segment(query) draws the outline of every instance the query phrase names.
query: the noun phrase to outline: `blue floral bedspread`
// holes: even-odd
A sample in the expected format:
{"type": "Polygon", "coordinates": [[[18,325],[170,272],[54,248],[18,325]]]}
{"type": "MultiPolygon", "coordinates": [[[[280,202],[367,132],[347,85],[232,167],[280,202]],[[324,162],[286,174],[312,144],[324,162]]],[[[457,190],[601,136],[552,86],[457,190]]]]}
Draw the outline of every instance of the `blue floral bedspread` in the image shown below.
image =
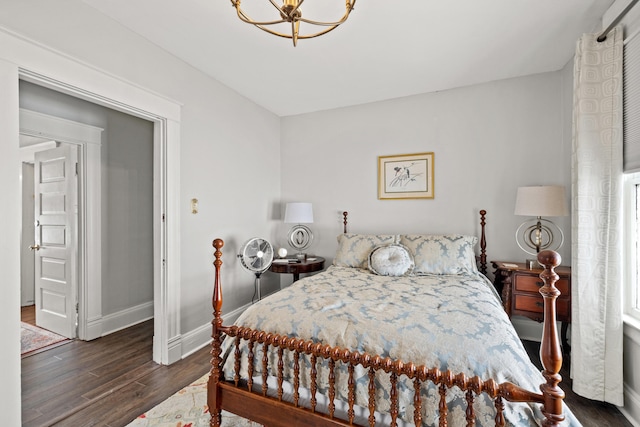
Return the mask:
{"type": "MultiPolygon", "coordinates": [[[[255,304],[245,311],[235,324],[289,336],[293,336],[409,362],[487,379],[492,378],[498,382],[508,381],[535,392],[539,392],[539,385],[545,381],[538,369],[533,365],[504,310],[491,283],[482,275],[441,275],[397,277],[377,276],[364,269],[331,266],[326,272],[305,278],[255,304]]],[[[517,426],[539,425],[543,418],[537,404],[506,403],[505,415],[508,425],[517,426]]],[[[425,383],[422,389],[424,426],[437,425],[439,395],[433,384],[425,383]]],[[[454,386],[448,393],[449,426],[465,425],[466,403],[462,392],[454,386]]],[[[400,418],[413,422],[413,383],[403,375],[398,382],[400,418]]],[[[495,409],[492,403],[484,394],[476,398],[474,405],[478,426],[494,426],[495,409]]],[[[367,371],[360,367],[356,371],[356,404],[368,407],[367,371]]],[[[376,409],[383,412],[389,409],[388,374],[377,373],[376,382],[386,387],[376,395],[376,409]]],[[[336,362],[336,398],[347,401],[347,368],[336,362]]],[[[232,339],[226,339],[223,346],[225,378],[233,379],[232,339]]],[[[318,362],[318,391],[324,393],[328,390],[327,368],[318,362]]],[[[309,360],[303,359],[301,363],[301,386],[308,387],[309,360]]],[[[293,364],[291,355],[285,355],[285,379],[293,380],[293,364]]],[[[256,346],[255,376],[261,371],[261,346],[256,346]]],[[[565,405],[566,425],[575,426],[580,425],[565,405]]],[[[270,368],[277,365],[276,355],[270,354],[270,368]]],[[[246,359],[240,373],[247,378],[246,359]]]]}

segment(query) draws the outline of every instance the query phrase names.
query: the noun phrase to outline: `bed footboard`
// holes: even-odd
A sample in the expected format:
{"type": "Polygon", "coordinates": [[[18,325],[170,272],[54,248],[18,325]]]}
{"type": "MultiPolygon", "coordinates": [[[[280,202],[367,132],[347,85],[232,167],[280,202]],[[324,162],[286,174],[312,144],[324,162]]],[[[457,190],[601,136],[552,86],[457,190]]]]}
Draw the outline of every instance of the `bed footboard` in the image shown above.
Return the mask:
{"type": "Polygon", "coordinates": [[[468,426],[475,426],[474,399],[484,393],[492,400],[496,409],[495,424],[504,427],[504,401],[541,403],[545,418],[543,426],[558,426],[564,419],[562,411],[563,392],[559,387],[562,358],[555,322],[555,300],[560,293],[554,285],[558,278],[553,269],[560,263],[560,256],[551,250],[540,253],[538,259],[545,269],[541,276],[545,284],[540,291],[544,298],[545,319],[541,355],[546,382],[540,386],[541,393],[532,392],[507,382],[499,384],[491,379],[484,381],[479,378],[391,359],[309,341],[238,326],[223,326],[221,317],[222,299],[220,272],[223,241],[217,238],[213,243],[215,250],[215,280],[213,298],[214,317],[213,321],[211,373],[208,384],[208,404],[211,415],[211,426],[220,427],[222,409],[267,426],[340,426],[357,425],[355,417],[356,385],[354,369],[364,369],[368,374],[368,417],[365,425],[374,426],[376,422],[376,374],[384,371],[389,378],[390,425],[395,426],[398,420],[398,380],[404,376],[412,382],[414,387],[413,418],[415,426],[421,426],[423,401],[420,391],[424,382],[436,386],[439,396],[438,408],[439,426],[446,427],[448,411],[446,401],[447,392],[455,387],[463,392],[467,403],[466,416],[468,426]],[[234,339],[234,367],[235,375],[232,381],[223,379],[221,349],[223,334],[234,339]],[[343,416],[336,413],[336,372],[340,363],[348,374],[348,395],[343,416]],[[316,398],[318,387],[318,363],[326,363],[328,370],[326,402],[321,411],[316,398]],[[283,357],[287,351],[293,361],[292,397],[284,398],[283,357]],[[303,406],[299,392],[301,357],[310,365],[309,377],[304,380],[309,384],[310,400],[303,406]],[[245,357],[248,374],[245,379],[240,378],[241,357],[245,357]],[[275,377],[275,385],[268,385],[269,370],[275,377]],[[270,367],[269,350],[278,355],[270,367]],[[240,351],[243,340],[248,350],[246,354],[240,351]],[[254,366],[261,366],[259,374],[254,374],[254,366]],[[254,384],[254,378],[258,379],[259,384],[254,384]]]}

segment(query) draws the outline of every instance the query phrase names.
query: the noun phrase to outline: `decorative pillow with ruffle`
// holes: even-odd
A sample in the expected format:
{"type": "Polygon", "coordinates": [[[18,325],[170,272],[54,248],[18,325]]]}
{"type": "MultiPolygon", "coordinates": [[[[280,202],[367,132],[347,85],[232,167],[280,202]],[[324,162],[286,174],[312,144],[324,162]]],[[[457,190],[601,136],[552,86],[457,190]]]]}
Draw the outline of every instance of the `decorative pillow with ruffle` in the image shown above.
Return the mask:
{"type": "Polygon", "coordinates": [[[389,245],[385,245],[374,248],[369,255],[368,260],[368,269],[375,274],[385,276],[403,276],[411,273],[414,266],[413,258],[407,248],[398,244],[393,244],[389,245]]]}

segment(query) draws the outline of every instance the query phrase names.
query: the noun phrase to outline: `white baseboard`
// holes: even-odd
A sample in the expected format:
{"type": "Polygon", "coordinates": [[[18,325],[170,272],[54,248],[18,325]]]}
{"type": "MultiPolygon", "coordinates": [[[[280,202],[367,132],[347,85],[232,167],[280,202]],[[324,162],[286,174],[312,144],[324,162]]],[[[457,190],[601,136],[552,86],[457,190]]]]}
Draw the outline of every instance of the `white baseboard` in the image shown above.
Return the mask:
{"type": "Polygon", "coordinates": [[[182,353],[181,357],[184,358],[192,354],[205,346],[210,344],[211,341],[212,325],[208,323],[184,334],[183,333],[181,347],[182,345],[182,353]]]}
{"type": "Polygon", "coordinates": [[[167,364],[169,365],[181,360],[182,347],[183,335],[178,335],[168,340],[168,356],[167,364]]]}
{"type": "Polygon", "coordinates": [[[102,330],[103,324],[102,317],[95,317],[97,318],[88,319],[85,332],[84,331],[84,336],[80,336],[81,339],[88,341],[96,339],[103,336],[102,330]]]}
{"type": "Polygon", "coordinates": [[[634,427],[640,427],[640,395],[635,391],[629,387],[625,383],[624,388],[624,401],[625,403],[624,407],[619,407],[621,412],[634,427]]]}
{"type": "MultiPolygon", "coordinates": [[[[192,354],[198,350],[210,344],[211,340],[212,327],[210,322],[182,335],[182,359],[192,354]]],[[[247,304],[223,315],[224,325],[232,325],[237,319],[251,304],[247,304]]]]}
{"type": "Polygon", "coordinates": [[[154,313],[153,302],[148,302],[108,315],[102,316],[101,321],[102,336],[110,334],[150,319],[154,318],[154,313]]]}

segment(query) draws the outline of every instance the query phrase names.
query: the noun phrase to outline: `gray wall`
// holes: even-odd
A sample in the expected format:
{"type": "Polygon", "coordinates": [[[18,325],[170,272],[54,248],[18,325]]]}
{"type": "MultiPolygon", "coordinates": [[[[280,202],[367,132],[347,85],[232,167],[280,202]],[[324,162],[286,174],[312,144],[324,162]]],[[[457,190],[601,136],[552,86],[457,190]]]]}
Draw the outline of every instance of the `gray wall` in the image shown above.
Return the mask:
{"type": "MultiPolygon", "coordinates": [[[[542,74],[352,107],[283,118],[281,159],[282,167],[282,197],[284,201],[313,201],[315,221],[312,227],[318,237],[311,251],[331,258],[336,248],[336,235],[342,232],[340,210],[350,211],[350,230],[356,232],[418,232],[479,234],[478,210],[487,209],[488,259],[522,261],[528,256],[518,248],[514,236],[515,230],[525,218],[514,216],[516,191],[519,186],[560,183],[570,189],[570,143],[565,132],[562,72],[542,74]],[[435,198],[430,200],[377,200],[377,159],[379,155],[435,152],[435,198]]],[[[555,219],[569,239],[569,217],[555,219]]],[[[565,264],[570,263],[570,245],[566,242],[560,251],[565,264]]],[[[281,231],[277,239],[284,240],[281,231]]]]}
{"type": "Polygon", "coordinates": [[[102,195],[102,311],[103,317],[153,300],[153,123],[134,117],[26,82],[20,82],[20,107],[57,117],[103,128],[101,153],[102,195]]]}
{"type": "MultiPolygon", "coordinates": [[[[17,88],[12,82],[18,66],[73,85],[82,80],[84,89],[120,98],[100,82],[88,83],[77,72],[78,67],[86,67],[138,87],[143,91],[158,94],[180,106],[179,142],[175,147],[180,157],[179,177],[170,183],[180,197],[180,218],[170,218],[171,225],[179,228],[180,259],[173,259],[180,272],[180,334],[201,328],[205,331],[211,319],[211,302],[213,274],[211,241],[217,236],[225,239],[223,276],[224,290],[224,313],[248,303],[253,293],[253,276],[242,269],[234,255],[244,240],[254,236],[268,236],[275,222],[274,206],[280,199],[280,121],[278,117],[135,34],[81,2],[36,2],[13,3],[10,8],[14,13],[0,14],[0,81],[4,102],[0,102],[0,133],[3,137],[0,146],[0,187],[7,203],[0,209],[3,234],[8,242],[0,257],[5,278],[9,282],[19,283],[19,230],[20,226],[18,133],[17,88]],[[190,198],[199,198],[200,213],[196,215],[190,213],[190,198]],[[47,18],[34,20],[34,15],[47,18]]],[[[19,297],[17,286],[15,290],[6,292],[0,316],[5,342],[12,343],[0,357],[6,369],[1,378],[6,387],[1,408],[10,424],[17,425],[20,416],[19,297]]],[[[265,277],[263,284],[265,293],[278,288],[279,282],[272,277],[265,277]]]]}

